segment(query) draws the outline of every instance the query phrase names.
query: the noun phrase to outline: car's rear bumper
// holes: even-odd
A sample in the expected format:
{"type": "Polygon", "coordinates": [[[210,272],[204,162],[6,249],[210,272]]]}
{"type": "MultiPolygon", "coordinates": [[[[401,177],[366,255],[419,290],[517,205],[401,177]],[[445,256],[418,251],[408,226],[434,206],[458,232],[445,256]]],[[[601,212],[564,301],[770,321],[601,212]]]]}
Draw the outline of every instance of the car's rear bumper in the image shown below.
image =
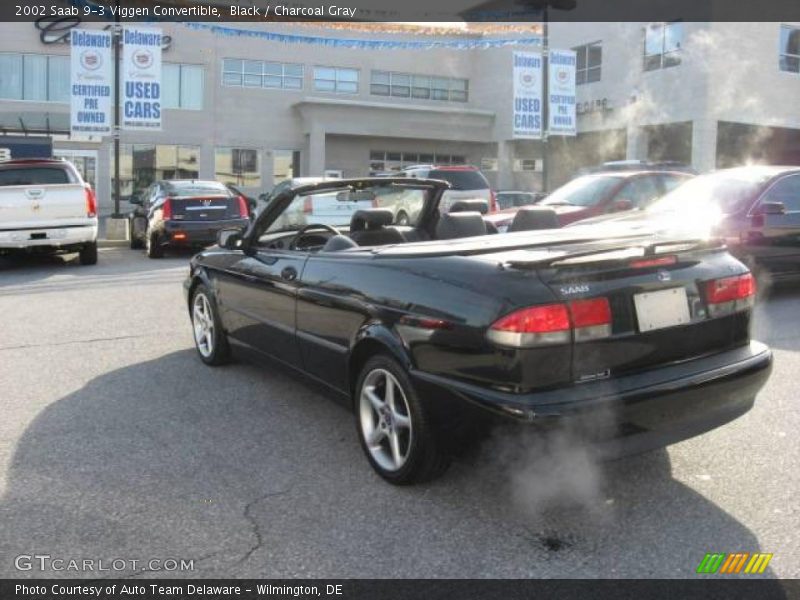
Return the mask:
{"type": "Polygon", "coordinates": [[[97,221],[82,225],[62,226],[34,228],[28,228],[17,230],[0,230],[0,249],[52,248],[63,248],[95,242],[97,240],[98,228],[97,221]]]}
{"type": "Polygon", "coordinates": [[[700,434],[732,420],[748,411],[753,405],[756,395],[768,379],[772,364],[772,353],[766,345],[753,341],[749,345],[729,351],[632,375],[529,394],[515,394],[482,387],[417,371],[412,374],[421,386],[437,388],[444,394],[454,394],[473,405],[502,416],[548,428],[573,423],[579,424],[582,431],[593,430],[600,439],[615,438],[621,452],[638,451],[664,446],[700,434]]]}
{"type": "Polygon", "coordinates": [[[236,228],[245,229],[251,222],[246,218],[221,221],[187,221],[173,220],[165,221],[161,237],[161,243],[165,245],[181,245],[194,246],[211,245],[216,243],[217,234],[221,229],[236,228]]]}

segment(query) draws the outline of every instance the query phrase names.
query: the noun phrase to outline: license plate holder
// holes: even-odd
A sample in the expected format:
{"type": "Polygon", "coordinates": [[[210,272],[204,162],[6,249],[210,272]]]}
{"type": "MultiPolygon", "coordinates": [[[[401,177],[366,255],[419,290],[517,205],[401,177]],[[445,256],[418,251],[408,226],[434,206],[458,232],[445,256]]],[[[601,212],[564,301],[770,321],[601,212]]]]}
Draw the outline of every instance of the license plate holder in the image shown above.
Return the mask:
{"type": "Polygon", "coordinates": [[[636,314],[640,332],[647,332],[665,328],[689,324],[691,319],[686,291],[684,287],[675,287],[668,289],[642,293],[634,295],[636,314]]]}

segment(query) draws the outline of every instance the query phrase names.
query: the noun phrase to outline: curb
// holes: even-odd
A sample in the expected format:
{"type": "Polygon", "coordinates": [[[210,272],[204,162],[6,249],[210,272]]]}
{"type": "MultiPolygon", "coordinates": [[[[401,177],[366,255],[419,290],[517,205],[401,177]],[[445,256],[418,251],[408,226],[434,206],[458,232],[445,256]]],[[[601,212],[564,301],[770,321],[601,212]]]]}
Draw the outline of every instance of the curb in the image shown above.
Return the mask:
{"type": "Polygon", "coordinates": [[[128,247],[129,243],[127,240],[117,240],[97,239],[98,247],[102,248],[113,247],[128,247]]]}

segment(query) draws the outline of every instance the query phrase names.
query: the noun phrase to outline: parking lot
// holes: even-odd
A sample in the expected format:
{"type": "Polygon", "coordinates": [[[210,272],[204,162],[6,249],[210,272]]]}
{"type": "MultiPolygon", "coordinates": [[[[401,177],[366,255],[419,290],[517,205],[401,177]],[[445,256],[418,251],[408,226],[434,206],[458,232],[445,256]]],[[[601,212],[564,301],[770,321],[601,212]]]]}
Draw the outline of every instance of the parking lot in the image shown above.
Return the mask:
{"type": "Polygon", "coordinates": [[[85,267],[61,258],[0,262],[0,373],[3,415],[0,425],[0,577],[99,576],[96,572],[17,571],[15,556],[45,554],[66,559],[193,559],[193,572],[150,573],[133,568],[100,576],[300,577],[691,577],[706,552],[773,552],[766,577],[800,577],[800,471],[798,376],[800,365],[800,285],[782,285],[763,297],[757,309],[754,337],[770,344],[776,354],[773,375],[751,412],[723,428],[664,450],[598,465],[590,453],[563,444],[553,456],[543,456],[535,439],[490,440],[478,453],[456,463],[443,478],[427,486],[394,488],[371,471],[359,448],[351,415],[316,389],[275,366],[240,360],[227,368],[209,369],[196,358],[181,288],[187,269],[188,254],[154,261],[126,248],[102,248],[97,267],[85,267]],[[524,449],[506,461],[510,444],[524,449]]]}

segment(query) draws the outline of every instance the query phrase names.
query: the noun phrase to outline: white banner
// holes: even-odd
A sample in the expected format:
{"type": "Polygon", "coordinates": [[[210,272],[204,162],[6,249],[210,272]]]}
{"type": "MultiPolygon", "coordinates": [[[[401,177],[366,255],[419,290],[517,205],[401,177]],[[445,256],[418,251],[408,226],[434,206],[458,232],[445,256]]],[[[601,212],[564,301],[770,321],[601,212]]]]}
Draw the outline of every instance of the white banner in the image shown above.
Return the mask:
{"type": "Polygon", "coordinates": [[[70,84],[71,111],[70,122],[71,136],[78,137],[111,135],[112,129],[113,74],[112,36],[109,32],[77,28],[70,31],[71,55],[70,84]]]}
{"type": "Polygon", "coordinates": [[[162,45],[162,29],[136,26],[124,27],[123,36],[123,50],[122,69],[123,87],[121,111],[122,115],[122,128],[132,130],[161,130],[161,85],[162,63],[161,59],[162,45]]]}
{"type": "Polygon", "coordinates": [[[543,64],[541,54],[529,52],[513,52],[513,138],[524,139],[540,139],[542,135],[542,82],[543,64]]]}
{"type": "Polygon", "coordinates": [[[576,136],[576,52],[569,50],[550,50],[548,69],[549,67],[548,88],[549,103],[548,110],[548,126],[549,134],[554,135],[576,136]]]}

